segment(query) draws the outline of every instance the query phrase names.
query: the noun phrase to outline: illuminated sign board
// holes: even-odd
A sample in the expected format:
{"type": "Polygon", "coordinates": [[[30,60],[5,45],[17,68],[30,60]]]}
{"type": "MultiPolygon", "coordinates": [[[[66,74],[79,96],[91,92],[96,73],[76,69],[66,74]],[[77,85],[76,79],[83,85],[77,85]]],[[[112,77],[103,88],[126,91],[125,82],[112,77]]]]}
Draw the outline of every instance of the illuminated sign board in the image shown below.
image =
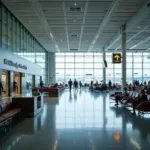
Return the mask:
{"type": "Polygon", "coordinates": [[[113,58],[113,63],[121,63],[121,54],[119,53],[113,53],[113,54],[112,58],[113,56],[112,60],[113,58]]]}

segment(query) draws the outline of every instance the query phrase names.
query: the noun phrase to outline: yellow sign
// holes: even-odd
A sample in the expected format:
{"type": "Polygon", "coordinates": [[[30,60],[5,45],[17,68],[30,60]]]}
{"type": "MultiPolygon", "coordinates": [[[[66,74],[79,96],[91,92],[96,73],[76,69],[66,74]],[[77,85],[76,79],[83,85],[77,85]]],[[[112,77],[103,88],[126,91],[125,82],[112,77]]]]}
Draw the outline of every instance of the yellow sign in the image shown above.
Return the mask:
{"type": "Polygon", "coordinates": [[[121,63],[121,54],[119,53],[113,53],[113,63],[121,63]]]}
{"type": "Polygon", "coordinates": [[[121,137],[120,138],[120,133],[115,133],[114,136],[114,140],[117,142],[119,142],[121,137]]]}

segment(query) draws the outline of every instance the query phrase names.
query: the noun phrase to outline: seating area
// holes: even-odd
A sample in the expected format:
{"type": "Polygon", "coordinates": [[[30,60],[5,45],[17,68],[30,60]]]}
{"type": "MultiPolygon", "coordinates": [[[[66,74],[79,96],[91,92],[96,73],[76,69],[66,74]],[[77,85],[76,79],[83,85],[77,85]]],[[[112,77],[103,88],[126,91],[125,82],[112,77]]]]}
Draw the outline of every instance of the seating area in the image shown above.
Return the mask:
{"type": "Polygon", "coordinates": [[[12,103],[11,102],[9,103],[0,103],[0,127],[3,126],[5,126],[8,121],[11,123],[13,118],[18,115],[19,116],[20,116],[21,110],[21,108],[17,108],[13,107],[12,103]]]}
{"type": "Polygon", "coordinates": [[[63,86],[59,86],[57,87],[51,87],[47,88],[49,87],[38,88],[34,88],[32,89],[32,93],[38,92],[37,93],[39,92],[40,93],[48,93],[48,96],[51,97],[58,97],[60,92],[64,91],[65,87],[63,86]]]}
{"type": "MultiPolygon", "coordinates": [[[[128,91],[128,95],[130,95],[125,97],[121,100],[120,99],[120,104],[126,107],[133,107],[132,104],[132,100],[137,100],[138,98],[139,92],[137,91],[128,91]]],[[[150,96],[149,92],[145,91],[145,92],[147,96],[147,101],[141,102],[136,108],[137,112],[138,110],[139,115],[147,113],[150,113],[150,96]]],[[[115,100],[115,96],[121,94],[121,92],[115,92],[115,93],[110,95],[110,100],[116,101],[115,100]]]]}

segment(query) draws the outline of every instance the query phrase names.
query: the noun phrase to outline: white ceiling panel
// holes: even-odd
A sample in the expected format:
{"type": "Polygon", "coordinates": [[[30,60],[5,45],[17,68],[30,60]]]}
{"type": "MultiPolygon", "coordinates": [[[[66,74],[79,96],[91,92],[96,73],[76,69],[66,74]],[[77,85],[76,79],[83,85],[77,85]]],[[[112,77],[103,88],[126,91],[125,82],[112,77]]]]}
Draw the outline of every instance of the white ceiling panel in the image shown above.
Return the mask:
{"type": "MultiPolygon", "coordinates": [[[[10,10],[24,25],[37,39],[48,51],[58,52],[57,45],[61,53],[62,52],[73,51],[87,52],[91,46],[91,52],[96,51],[100,51],[109,46],[109,50],[114,50],[121,45],[121,39],[113,43],[114,38],[119,34],[121,34],[120,27],[125,24],[132,20],[134,16],[138,13],[148,0],[64,0],[14,0],[3,0],[3,2],[10,10]],[[113,3],[118,2],[115,9],[113,3]],[[101,28],[104,21],[105,20],[105,27],[101,28]],[[106,20],[110,16],[111,16],[110,20],[106,20]],[[50,32],[53,38],[50,38],[50,32]],[[44,18],[44,22],[40,21],[44,18]],[[43,14],[45,16],[42,18],[43,14]],[[100,32],[100,28],[102,31],[100,32]]],[[[145,27],[150,25],[150,12],[147,16],[143,16],[143,20],[139,21],[139,24],[126,33],[128,41],[127,44],[127,49],[141,42],[135,49],[148,49],[150,41],[142,42],[144,39],[150,36],[150,26],[143,30],[145,27]]]]}

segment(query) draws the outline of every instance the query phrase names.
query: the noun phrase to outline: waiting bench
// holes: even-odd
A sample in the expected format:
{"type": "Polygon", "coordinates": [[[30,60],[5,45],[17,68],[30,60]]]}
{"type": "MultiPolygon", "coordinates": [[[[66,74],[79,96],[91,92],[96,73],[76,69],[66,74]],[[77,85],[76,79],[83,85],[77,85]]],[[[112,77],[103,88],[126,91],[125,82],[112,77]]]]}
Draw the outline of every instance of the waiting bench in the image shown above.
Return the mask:
{"type": "Polygon", "coordinates": [[[15,116],[20,114],[21,110],[21,108],[14,108],[12,105],[12,103],[0,103],[0,124],[6,125],[5,124],[5,122],[9,121],[15,116]]]}
{"type": "MultiPolygon", "coordinates": [[[[140,114],[150,113],[150,103],[149,96],[150,96],[148,92],[147,95],[148,101],[141,102],[136,108],[136,109],[139,113],[140,114]]],[[[122,105],[123,104],[124,106],[131,107],[132,107],[132,99],[136,99],[138,96],[138,92],[129,91],[128,101],[127,99],[124,99],[120,101],[122,105]]],[[[116,92],[115,94],[110,95],[110,99],[113,100],[115,100],[115,95],[118,94],[120,94],[116,92]]]]}
{"type": "Polygon", "coordinates": [[[44,92],[48,93],[48,96],[51,97],[58,97],[59,95],[59,89],[57,88],[33,88],[32,91],[32,93],[37,92],[44,93],[44,92]]]}

